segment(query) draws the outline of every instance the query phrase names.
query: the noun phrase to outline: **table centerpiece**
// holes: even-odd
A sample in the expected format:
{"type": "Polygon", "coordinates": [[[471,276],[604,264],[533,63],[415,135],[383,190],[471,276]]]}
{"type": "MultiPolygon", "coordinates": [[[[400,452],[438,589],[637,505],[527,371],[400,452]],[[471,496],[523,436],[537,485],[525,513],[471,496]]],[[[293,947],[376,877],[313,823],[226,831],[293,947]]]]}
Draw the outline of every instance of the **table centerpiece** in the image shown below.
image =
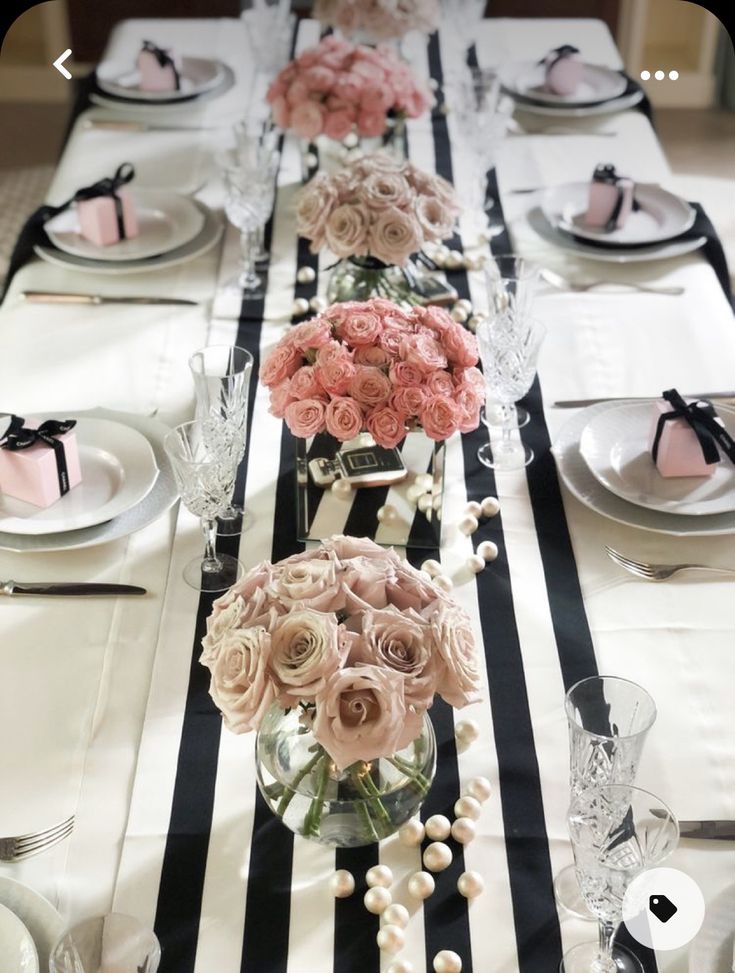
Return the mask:
{"type": "Polygon", "coordinates": [[[427,35],[437,29],[440,18],[440,8],[438,0],[401,0],[400,4],[392,0],[317,0],[314,7],[314,16],[323,26],[337,29],[344,35],[352,39],[358,37],[368,43],[399,39],[411,31],[418,31],[427,35]]]}

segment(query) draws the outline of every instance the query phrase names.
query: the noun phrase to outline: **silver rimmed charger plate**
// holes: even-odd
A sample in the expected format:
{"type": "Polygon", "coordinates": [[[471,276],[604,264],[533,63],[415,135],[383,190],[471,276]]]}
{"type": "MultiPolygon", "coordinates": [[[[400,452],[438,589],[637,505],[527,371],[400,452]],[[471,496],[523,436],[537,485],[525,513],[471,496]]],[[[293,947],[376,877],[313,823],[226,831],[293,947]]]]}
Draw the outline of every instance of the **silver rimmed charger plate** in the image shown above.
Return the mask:
{"type": "Polygon", "coordinates": [[[512,96],[518,96],[531,102],[543,105],[569,107],[590,106],[590,103],[603,103],[621,97],[627,88],[627,79],[616,70],[600,65],[596,65],[584,62],[581,81],[574,93],[569,95],[561,95],[545,90],[545,66],[534,61],[508,63],[501,66],[498,73],[503,90],[512,96]]]}
{"type": "MultiPolygon", "coordinates": [[[[158,469],[158,474],[150,491],[136,504],[118,516],[104,523],[82,529],[47,535],[31,536],[0,532],[0,549],[21,553],[28,552],[47,552],[76,549],[95,546],[121,538],[144,528],[162,516],[177,501],[178,493],[170,463],[163,447],[163,440],[170,427],[151,417],[119,412],[98,408],[75,413],[77,418],[106,419],[127,425],[145,436],[151,446],[158,469]]],[[[57,413],[47,417],[51,418],[66,418],[66,414],[57,413]]]]}
{"type": "Polygon", "coordinates": [[[183,98],[199,96],[221,84],[224,79],[225,65],[217,59],[183,56],[179,70],[180,88],[173,91],[148,91],[139,89],[140,75],[138,69],[123,61],[112,61],[102,62],[97,69],[97,84],[102,91],[114,97],[121,97],[157,104],[175,102],[183,98]]]}
{"type": "Polygon", "coordinates": [[[111,109],[122,115],[134,115],[138,120],[151,122],[160,121],[162,117],[181,120],[190,123],[192,115],[232,89],[236,83],[236,75],[228,65],[222,64],[222,80],[215,86],[197,96],[183,96],[178,101],[158,102],[152,103],[135,100],[128,97],[120,98],[93,91],[89,95],[91,103],[111,109]]]}
{"type": "Polygon", "coordinates": [[[616,403],[603,403],[581,410],[566,422],[556,437],[552,449],[560,479],[571,493],[586,506],[602,516],[625,525],[649,531],[677,536],[719,536],[735,533],[735,512],[716,514],[704,516],[676,515],[635,505],[617,496],[605,488],[594,476],[580,452],[580,441],[583,431],[591,419],[611,408],[629,403],[633,404],[637,400],[624,400],[616,403]]]}
{"type": "Polygon", "coordinates": [[[516,101],[516,110],[549,117],[560,118],[585,118],[622,112],[634,107],[643,100],[644,94],[643,89],[638,88],[617,98],[594,105],[580,106],[538,104],[524,99],[516,101]]]}

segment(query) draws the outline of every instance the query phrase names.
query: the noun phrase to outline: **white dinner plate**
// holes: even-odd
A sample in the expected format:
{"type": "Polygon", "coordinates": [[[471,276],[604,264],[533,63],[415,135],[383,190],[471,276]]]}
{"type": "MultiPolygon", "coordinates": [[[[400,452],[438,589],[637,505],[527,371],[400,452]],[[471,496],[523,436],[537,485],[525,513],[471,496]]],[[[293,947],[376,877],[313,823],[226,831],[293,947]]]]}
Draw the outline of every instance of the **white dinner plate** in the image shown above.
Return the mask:
{"type": "Polygon", "coordinates": [[[39,973],[39,961],[37,951],[30,933],[18,916],[7,907],[0,904],[0,973],[39,973]]]}
{"type": "Polygon", "coordinates": [[[533,207],[527,214],[528,223],[541,237],[550,243],[576,256],[605,263],[628,264],[670,259],[691,253],[704,246],[707,241],[705,236],[689,236],[652,245],[627,249],[622,247],[608,248],[577,239],[568,234],[556,229],[551,225],[540,207],[533,207]]]}
{"type": "Polygon", "coordinates": [[[53,244],[64,252],[88,259],[117,262],[143,259],[167,253],[190,242],[201,232],[205,220],[204,213],[191,199],[178,193],[162,190],[132,190],[131,195],[135,205],[139,227],[138,236],[107,246],[99,246],[82,236],[79,230],[79,220],[75,207],[67,210],[50,220],[45,227],[46,233],[53,244]]]}
{"type": "Polygon", "coordinates": [[[64,930],[64,923],[60,915],[47,899],[31,888],[9,877],[0,876],[0,904],[11,910],[19,919],[30,933],[38,955],[39,969],[45,973],[49,968],[49,955],[64,930]]]}
{"type": "MultiPolygon", "coordinates": [[[[699,516],[735,511],[735,465],[724,456],[710,477],[663,477],[657,470],[648,447],[654,412],[651,403],[638,403],[611,408],[590,420],[580,437],[580,452],[598,482],[618,496],[641,506],[674,514],[699,516]]],[[[731,435],[735,435],[735,412],[719,404],[717,411],[731,435]]]]}
{"type": "Polygon", "coordinates": [[[620,523],[645,530],[677,536],[717,536],[735,533],[735,513],[731,512],[710,515],[706,517],[681,515],[650,509],[628,502],[605,488],[593,475],[580,451],[580,438],[587,424],[596,416],[623,403],[602,403],[579,411],[566,422],[559,432],[552,447],[559,475],[566,488],[582,503],[600,515],[620,523]]]}
{"type": "Polygon", "coordinates": [[[161,123],[162,118],[169,119],[173,122],[180,121],[185,125],[192,125],[200,108],[204,109],[209,102],[220,97],[233,88],[236,82],[235,72],[227,65],[222,64],[222,79],[217,85],[195,97],[189,96],[166,102],[152,102],[132,99],[128,96],[118,98],[100,91],[92,91],[89,97],[93,104],[114,110],[117,114],[126,114],[135,119],[161,123]]]}
{"type": "Polygon", "coordinates": [[[641,102],[644,97],[644,93],[640,86],[631,91],[617,98],[591,105],[579,106],[542,104],[520,99],[516,100],[516,110],[540,116],[571,119],[576,118],[585,118],[612,114],[628,110],[641,102]]]}
{"type": "Polygon", "coordinates": [[[75,427],[83,481],[50,506],[44,509],[0,493],[0,531],[15,534],[42,535],[76,530],[105,522],[124,512],[137,503],[149,492],[155,481],[158,470],[152,449],[144,435],[126,425],[108,420],[80,418],[75,427]]]}
{"type": "Polygon", "coordinates": [[[125,260],[115,261],[95,260],[66,252],[55,247],[36,245],[34,249],[35,254],[46,261],[67,270],[75,270],[114,276],[155,271],[187,262],[201,256],[217,244],[223,232],[223,224],[220,216],[212,211],[198,200],[193,200],[194,205],[202,212],[204,219],[201,231],[187,243],[173,249],[166,253],[137,260],[125,260]]]}
{"type": "Polygon", "coordinates": [[[199,96],[221,84],[224,78],[224,65],[219,61],[211,58],[188,57],[181,57],[181,68],[179,72],[180,88],[174,91],[160,92],[144,91],[139,88],[140,76],[137,67],[131,67],[130,63],[116,60],[103,62],[97,67],[97,84],[101,90],[112,96],[138,100],[150,103],[166,103],[199,96]]]}
{"type": "Polygon", "coordinates": [[[689,951],[688,973],[731,973],[733,966],[733,953],[735,942],[735,885],[730,885],[711,902],[707,904],[706,914],[701,929],[692,942],[689,951]]]}
{"type": "Polygon", "coordinates": [[[561,95],[545,90],[545,66],[532,61],[505,63],[499,70],[499,76],[502,88],[507,93],[527,101],[545,106],[561,107],[589,107],[618,98],[624,94],[628,83],[626,78],[617,71],[603,66],[583,63],[582,79],[575,92],[568,95],[561,95]]]}
{"type": "Polygon", "coordinates": [[[654,184],[639,183],[635,185],[635,198],[639,208],[631,212],[623,227],[607,232],[600,228],[588,227],[585,222],[591,182],[574,182],[551,187],[544,192],[541,201],[541,208],[552,227],[582,239],[604,246],[623,248],[658,244],[672,239],[690,230],[696,220],[696,212],[688,202],[654,184]]]}

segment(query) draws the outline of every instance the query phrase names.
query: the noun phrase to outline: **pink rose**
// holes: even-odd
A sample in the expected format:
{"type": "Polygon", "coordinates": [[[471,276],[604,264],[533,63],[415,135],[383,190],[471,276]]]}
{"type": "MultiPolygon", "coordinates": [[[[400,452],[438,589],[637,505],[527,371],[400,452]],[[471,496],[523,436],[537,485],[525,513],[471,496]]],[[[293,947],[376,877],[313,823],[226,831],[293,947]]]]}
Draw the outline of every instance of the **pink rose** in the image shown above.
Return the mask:
{"type": "Polygon", "coordinates": [[[321,55],[320,44],[303,51],[296,59],[297,66],[305,70],[313,66],[319,62],[321,55]]]}
{"type": "Polygon", "coordinates": [[[335,341],[333,341],[318,351],[316,361],[317,373],[321,386],[331,395],[342,395],[347,392],[356,373],[356,368],[353,362],[353,355],[347,348],[335,341]]]}
{"type": "Polygon", "coordinates": [[[311,140],[317,137],[323,131],[324,111],[321,105],[314,101],[306,101],[293,107],[291,114],[291,126],[295,133],[302,138],[311,140]]]}
{"type": "Polygon", "coordinates": [[[377,367],[385,366],[389,364],[391,360],[387,352],[382,348],[376,345],[364,345],[356,348],[354,361],[358,364],[369,365],[377,367]]]}
{"type": "Polygon", "coordinates": [[[385,112],[381,111],[370,111],[362,109],[359,113],[357,119],[357,126],[359,134],[364,137],[376,137],[381,135],[385,130],[387,122],[385,112]]]}
{"type": "Polygon", "coordinates": [[[379,369],[369,366],[358,366],[349,388],[350,395],[359,403],[365,407],[372,408],[383,404],[391,394],[392,388],[389,378],[379,369]]]}
{"type": "Polygon", "coordinates": [[[352,130],[355,122],[355,111],[349,108],[339,108],[341,109],[329,110],[325,118],[324,127],[324,134],[329,138],[340,141],[346,138],[352,130]]]}
{"type": "Polygon", "coordinates": [[[403,360],[414,365],[424,373],[446,368],[447,360],[441,345],[431,333],[427,331],[405,336],[400,347],[400,353],[403,360]]]}
{"type": "Polygon", "coordinates": [[[294,80],[290,85],[286,93],[286,100],[288,105],[291,109],[309,102],[310,100],[310,92],[303,75],[294,80]]]}
{"type": "Polygon", "coordinates": [[[437,441],[445,440],[457,431],[460,419],[459,409],[451,398],[441,395],[430,395],[427,399],[420,416],[421,424],[427,436],[437,441]]]}
{"type": "MultiPolygon", "coordinates": [[[[395,573],[392,566],[385,557],[355,556],[344,562],[343,584],[346,596],[346,612],[352,616],[347,625],[360,624],[362,613],[370,607],[383,608],[387,606],[386,584],[388,580],[395,580],[395,573]]],[[[346,661],[347,665],[354,664],[354,659],[351,655],[346,661]]]]}
{"type": "Polygon", "coordinates": [[[296,213],[298,234],[321,244],[324,236],[324,228],[329,215],[337,201],[337,193],[328,176],[320,171],[311,181],[299,196],[296,213]]]}
{"type": "Polygon", "coordinates": [[[453,602],[440,602],[437,610],[430,620],[435,649],[443,668],[439,675],[438,691],[444,700],[452,706],[459,707],[479,701],[481,681],[480,664],[470,621],[466,613],[453,602]]]}
{"type": "Polygon", "coordinates": [[[425,308],[415,308],[414,312],[421,324],[435,332],[440,336],[445,331],[455,326],[456,322],[451,317],[447,311],[437,306],[431,305],[425,308]]]}
{"type": "Polygon", "coordinates": [[[381,321],[379,315],[367,308],[363,310],[356,310],[348,315],[338,328],[338,332],[342,340],[353,346],[366,345],[372,345],[380,335],[381,329],[381,321]]]}
{"type": "Polygon", "coordinates": [[[241,618],[246,605],[240,596],[232,596],[225,605],[219,603],[220,599],[214,604],[213,611],[206,620],[206,634],[202,640],[202,654],[199,661],[203,664],[208,664],[218,657],[224,639],[229,633],[240,628],[241,618]]]}
{"type": "Polygon", "coordinates": [[[484,401],[484,395],[480,394],[470,386],[459,387],[455,392],[454,398],[460,413],[459,426],[460,433],[468,433],[473,431],[478,427],[480,420],[480,409],[484,401]]]}
{"type": "Polygon", "coordinates": [[[289,128],[290,122],[290,110],[285,97],[279,96],[272,102],[272,113],[274,124],[279,128],[285,131],[289,128]]]}
{"type": "Polygon", "coordinates": [[[360,760],[368,761],[395,753],[409,745],[421,732],[422,716],[407,709],[404,698],[404,677],[395,671],[371,665],[360,665],[335,671],[315,697],[317,712],[313,728],[315,737],[341,770],[360,760]]]}
{"type": "MultiPolygon", "coordinates": [[[[333,552],[341,561],[346,561],[352,558],[361,557],[384,559],[387,553],[385,549],[367,537],[360,538],[344,535],[333,535],[332,537],[322,542],[323,549],[329,552],[333,552]]],[[[314,552],[309,552],[312,556],[314,552]]]]}
{"type": "MultiPolygon", "coordinates": [[[[214,620],[222,610],[230,605],[239,598],[245,603],[257,592],[263,589],[270,581],[273,575],[273,568],[269,561],[265,561],[250,570],[229,589],[226,593],[215,600],[210,620],[214,620]]],[[[242,626],[245,609],[243,605],[238,626],[242,626]]]]}
{"type": "Polygon", "coordinates": [[[406,435],[404,415],[389,407],[375,408],[369,413],[366,424],[367,429],[377,444],[387,449],[395,447],[406,435]]]}
{"type": "Polygon", "coordinates": [[[418,196],[415,203],[415,210],[419,223],[423,230],[425,239],[435,241],[451,237],[453,235],[457,214],[439,199],[426,196],[418,196]]]}
{"type": "Polygon", "coordinates": [[[466,369],[454,369],[454,379],[458,387],[467,386],[473,387],[484,400],[485,392],[485,380],[481,371],[475,367],[471,367],[466,369]]]}
{"type": "Polygon", "coordinates": [[[474,335],[460,325],[455,323],[453,327],[443,332],[441,336],[441,343],[450,365],[468,368],[477,364],[479,356],[477,341],[474,335]]]}
{"type": "Polygon", "coordinates": [[[412,363],[405,361],[397,361],[392,364],[389,373],[390,380],[394,385],[399,387],[420,386],[424,380],[424,371],[412,363]]]}
{"type": "Polygon", "coordinates": [[[361,432],[364,422],[363,413],[359,406],[351,397],[335,396],[328,404],[326,412],[326,427],[328,432],[337,439],[344,442],[353,439],[361,432]]]}
{"type": "Polygon", "coordinates": [[[296,705],[299,701],[312,699],[323,689],[329,677],[338,670],[342,663],[336,618],[334,614],[321,613],[311,609],[295,610],[278,619],[271,632],[271,652],[269,662],[269,670],[277,689],[279,701],[283,705],[296,705]]]}
{"type": "Polygon", "coordinates": [[[311,350],[321,349],[332,340],[332,330],[329,322],[321,315],[292,328],[290,333],[293,343],[305,353],[311,350]]]}
{"type": "Polygon", "coordinates": [[[393,358],[397,358],[400,352],[401,345],[404,339],[410,332],[406,323],[392,323],[384,321],[383,330],[379,338],[379,345],[393,358]]]}
{"type": "Polygon", "coordinates": [[[334,209],[327,220],[325,228],[325,235],[326,243],[336,256],[343,257],[367,254],[369,215],[366,209],[360,205],[343,204],[334,209]]]}
{"type": "Polygon", "coordinates": [[[373,209],[383,209],[389,206],[395,206],[402,209],[408,207],[413,196],[411,189],[407,181],[398,173],[375,171],[366,177],[360,188],[360,194],[365,203],[373,209]]]}
{"type": "Polygon", "coordinates": [[[285,420],[292,434],[299,438],[308,438],[324,430],[325,426],[325,405],[320,399],[311,398],[290,403],[285,409],[285,420]]]}
{"type": "Polygon", "coordinates": [[[384,84],[367,83],[363,89],[361,96],[361,110],[371,113],[380,113],[385,115],[386,111],[392,106],[394,98],[393,92],[388,84],[384,84]]]}
{"type": "Polygon", "coordinates": [[[301,608],[324,612],[339,612],[345,607],[345,597],[341,583],[337,575],[336,559],[332,558],[322,560],[314,559],[291,563],[281,563],[275,566],[275,577],[269,584],[267,590],[269,596],[289,611],[295,608],[301,608]]]}
{"type": "Polygon", "coordinates": [[[261,383],[269,388],[280,384],[294,374],[302,364],[303,358],[299,350],[285,341],[281,341],[269,354],[261,366],[259,376],[261,383]]]}
{"type": "Polygon", "coordinates": [[[271,394],[269,411],[276,418],[283,419],[285,415],[285,411],[289,404],[296,399],[290,392],[290,380],[288,379],[279,385],[271,389],[271,394]]]}
{"type": "Polygon", "coordinates": [[[319,383],[314,366],[302,366],[302,367],[295,372],[290,381],[290,395],[296,399],[318,398],[324,393],[319,383]]]}
{"type": "Polygon", "coordinates": [[[267,666],[270,653],[271,637],[264,628],[255,627],[231,631],[224,640],[219,654],[211,663],[205,662],[211,671],[210,695],[216,706],[221,710],[226,726],[236,734],[258,729],[265,714],[274,701],[276,695],[274,686],[268,674],[267,666]]]}
{"type": "MultiPolygon", "coordinates": [[[[426,383],[426,389],[431,394],[445,395],[451,397],[455,395],[455,387],[451,375],[446,371],[440,370],[430,374],[427,378],[426,383]]],[[[295,375],[292,384],[296,377],[295,375]]]]}
{"type": "Polygon", "coordinates": [[[395,207],[390,206],[380,212],[371,227],[369,239],[369,251],[376,258],[388,264],[403,265],[411,254],[420,249],[423,241],[418,222],[414,216],[395,207]]]}
{"type": "Polygon", "coordinates": [[[389,400],[389,406],[396,412],[405,416],[407,418],[421,415],[428,394],[424,388],[416,386],[417,387],[399,387],[392,394],[389,400]]]}
{"type": "Polygon", "coordinates": [[[332,70],[320,63],[309,68],[304,75],[304,84],[312,91],[322,93],[326,93],[332,90],[336,80],[336,75],[332,70]]]}
{"type": "Polygon", "coordinates": [[[358,74],[347,73],[338,77],[336,80],[333,93],[339,98],[350,105],[357,106],[361,100],[363,88],[365,84],[365,79],[358,74]]]}

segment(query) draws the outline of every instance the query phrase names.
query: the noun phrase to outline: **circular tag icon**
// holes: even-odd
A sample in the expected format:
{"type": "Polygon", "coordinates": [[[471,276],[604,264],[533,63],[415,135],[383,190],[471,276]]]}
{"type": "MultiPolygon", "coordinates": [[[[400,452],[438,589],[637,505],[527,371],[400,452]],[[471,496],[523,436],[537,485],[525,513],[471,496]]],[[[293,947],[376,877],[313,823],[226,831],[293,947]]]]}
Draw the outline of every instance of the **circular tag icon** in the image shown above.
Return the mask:
{"type": "Polygon", "coordinates": [[[643,872],[633,880],[624,897],[622,910],[624,923],[633,938],[646,947],[664,951],[677,949],[691,942],[701,928],[705,914],[705,905],[702,893],[696,882],[683,872],[670,868],[655,868],[643,872]]]}

